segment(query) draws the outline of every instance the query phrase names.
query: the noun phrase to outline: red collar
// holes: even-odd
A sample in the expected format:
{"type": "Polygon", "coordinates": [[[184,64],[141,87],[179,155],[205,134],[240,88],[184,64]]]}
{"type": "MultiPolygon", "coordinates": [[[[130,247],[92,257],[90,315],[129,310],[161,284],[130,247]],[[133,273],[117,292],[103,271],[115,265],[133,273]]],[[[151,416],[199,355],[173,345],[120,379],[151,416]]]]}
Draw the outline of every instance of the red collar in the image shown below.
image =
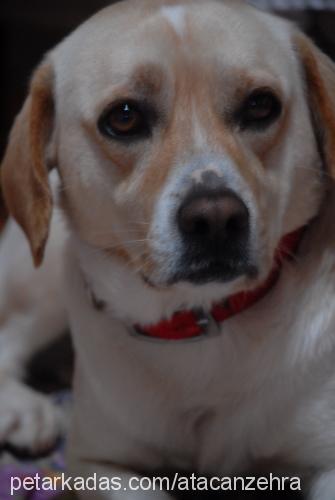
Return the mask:
{"type": "Polygon", "coordinates": [[[145,337],[160,340],[187,340],[196,338],[204,335],[209,329],[209,324],[212,322],[217,325],[249,308],[259,301],[271,290],[278,280],[284,260],[290,260],[296,252],[305,228],[301,228],[283,237],[275,253],[274,266],[268,277],[262,285],[255,290],[242,292],[233,295],[221,303],[214,305],[209,314],[193,310],[176,312],[170,319],[161,321],[157,324],[148,326],[135,326],[135,331],[139,334],[145,337]]]}

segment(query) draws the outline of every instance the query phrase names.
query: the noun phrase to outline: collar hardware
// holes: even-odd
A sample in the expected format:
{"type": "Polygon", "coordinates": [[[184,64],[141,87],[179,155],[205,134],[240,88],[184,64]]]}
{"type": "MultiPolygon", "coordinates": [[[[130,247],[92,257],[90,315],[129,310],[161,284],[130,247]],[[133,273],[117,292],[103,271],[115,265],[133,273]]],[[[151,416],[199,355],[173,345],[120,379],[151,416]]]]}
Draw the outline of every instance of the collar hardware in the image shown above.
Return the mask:
{"type": "Polygon", "coordinates": [[[216,336],[220,334],[219,324],[215,319],[212,313],[207,313],[201,308],[188,311],[179,311],[173,315],[171,319],[164,320],[157,325],[153,325],[148,327],[142,327],[138,324],[130,327],[130,331],[131,335],[137,338],[154,342],[165,342],[171,340],[182,342],[193,342],[207,338],[216,336]]]}

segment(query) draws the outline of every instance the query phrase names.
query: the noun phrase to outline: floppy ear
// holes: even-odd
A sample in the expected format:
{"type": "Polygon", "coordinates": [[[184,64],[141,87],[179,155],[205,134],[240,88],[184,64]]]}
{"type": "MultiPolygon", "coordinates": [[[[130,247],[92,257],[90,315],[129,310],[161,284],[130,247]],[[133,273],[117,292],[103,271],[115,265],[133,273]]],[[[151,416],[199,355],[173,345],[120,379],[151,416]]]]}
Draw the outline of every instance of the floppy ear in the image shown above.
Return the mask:
{"type": "Polygon", "coordinates": [[[50,63],[44,62],[36,71],[31,82],[29,94],[20,113],[17,117],[12,129],[4,159],[1,168],[1,182],[4,198],[9,211],[23,229],[29,241],[35,265],[38,266],[42,262],[45,245],[47,240],[52,209],[52,198],[48,180],[47,157],[46,150],[52,132],[53,120],[53,94],[52,89],[53,75],[50,63]]]}
{"type": "Polygon", "coordinates": [[[318,49],[310,39],[301,33],[297,33],[294,38],[295,46],[301,60],[306,82],[308,98],[317,140],[322,158],[326,167],[331,175],[335,178],[335,64],[322,51],[318,49]]]}
{"type": "Polygon", "coordinates": [[[1,232],[6,223],[8,216],[8,214],[6,206],[4,199],[2,190],[1,183],[0,184],[0,232],[1,232]]]}

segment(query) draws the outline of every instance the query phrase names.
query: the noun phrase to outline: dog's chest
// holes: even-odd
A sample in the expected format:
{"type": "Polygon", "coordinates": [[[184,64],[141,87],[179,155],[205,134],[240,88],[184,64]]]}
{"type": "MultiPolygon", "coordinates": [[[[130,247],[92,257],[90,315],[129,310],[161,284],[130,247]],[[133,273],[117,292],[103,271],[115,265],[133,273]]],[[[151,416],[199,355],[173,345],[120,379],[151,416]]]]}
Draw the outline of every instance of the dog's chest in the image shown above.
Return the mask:
{"type": "MultiPolygon", "coordinates": [[[[284,450],[290,434],[290,422],[294,422],[299,408],[316,386],[314,378],[300,377],[301,369],[306,369],[313,360],[316,343],[320,351],[333,322],[332,313],[335,304],[333,286],[330,279],[324,279],[322,286],[324,294],[300,284],[300,278],[289,270],[283,276],[279,287],[265,299],[250,310],[224,323],[219,335],[190,342],[153,342],[132,336],[122,323],[88,306],[86,292],[81,288],[70,294],[72,325],[77,352],[80,375],[77,379],[77,390],[85,396],[76,399],[90,402],[89,406],[81,402],[77,410],[86,434],[87,447],[94,456],[106,459],[111,450],[119,462],[137,460],[137,454],[141,455],[142,466],[180,467],[209,472],[225,472],[248,465],[244,457],[266,458],[284,450]],[[287,299],[293,288],[296,292],[294,298],[287,299]]],[[[317,379],[322,383],[324,370],[321,366],[317,379]]]]}

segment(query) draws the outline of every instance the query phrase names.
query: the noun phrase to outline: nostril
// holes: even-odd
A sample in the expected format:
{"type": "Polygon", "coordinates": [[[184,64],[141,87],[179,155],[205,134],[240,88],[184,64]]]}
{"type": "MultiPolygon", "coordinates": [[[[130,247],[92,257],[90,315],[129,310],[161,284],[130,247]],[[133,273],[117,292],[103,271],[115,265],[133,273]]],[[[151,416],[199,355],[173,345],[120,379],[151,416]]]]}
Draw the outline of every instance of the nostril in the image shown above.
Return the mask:
{"type": "Polygon", "coordinates": [[[209,234],[210,232],[210,224],[208,220],[205,216],[199,216],[194,218],[193,224],[192,233],[199,236],[205,236],[209,234]]]}
{"type": "Polygon", "coordinates": [[[193,211],[184,210],[180,215],[179,220],[179,224],[181,229],[184,234],[192,236],[206,236],[210,231],[210,223],[208,219],[205,214],[194,214],[193,211]]]}
{"type": "Polygon", "coordinates": [[[237,239],[242,236],[247,231],[248,227],[248,218],[247,214],[238,214],[231,216],[226,222],[225,226],[225,230],[227,237],[233,239],[237,239]]]}

